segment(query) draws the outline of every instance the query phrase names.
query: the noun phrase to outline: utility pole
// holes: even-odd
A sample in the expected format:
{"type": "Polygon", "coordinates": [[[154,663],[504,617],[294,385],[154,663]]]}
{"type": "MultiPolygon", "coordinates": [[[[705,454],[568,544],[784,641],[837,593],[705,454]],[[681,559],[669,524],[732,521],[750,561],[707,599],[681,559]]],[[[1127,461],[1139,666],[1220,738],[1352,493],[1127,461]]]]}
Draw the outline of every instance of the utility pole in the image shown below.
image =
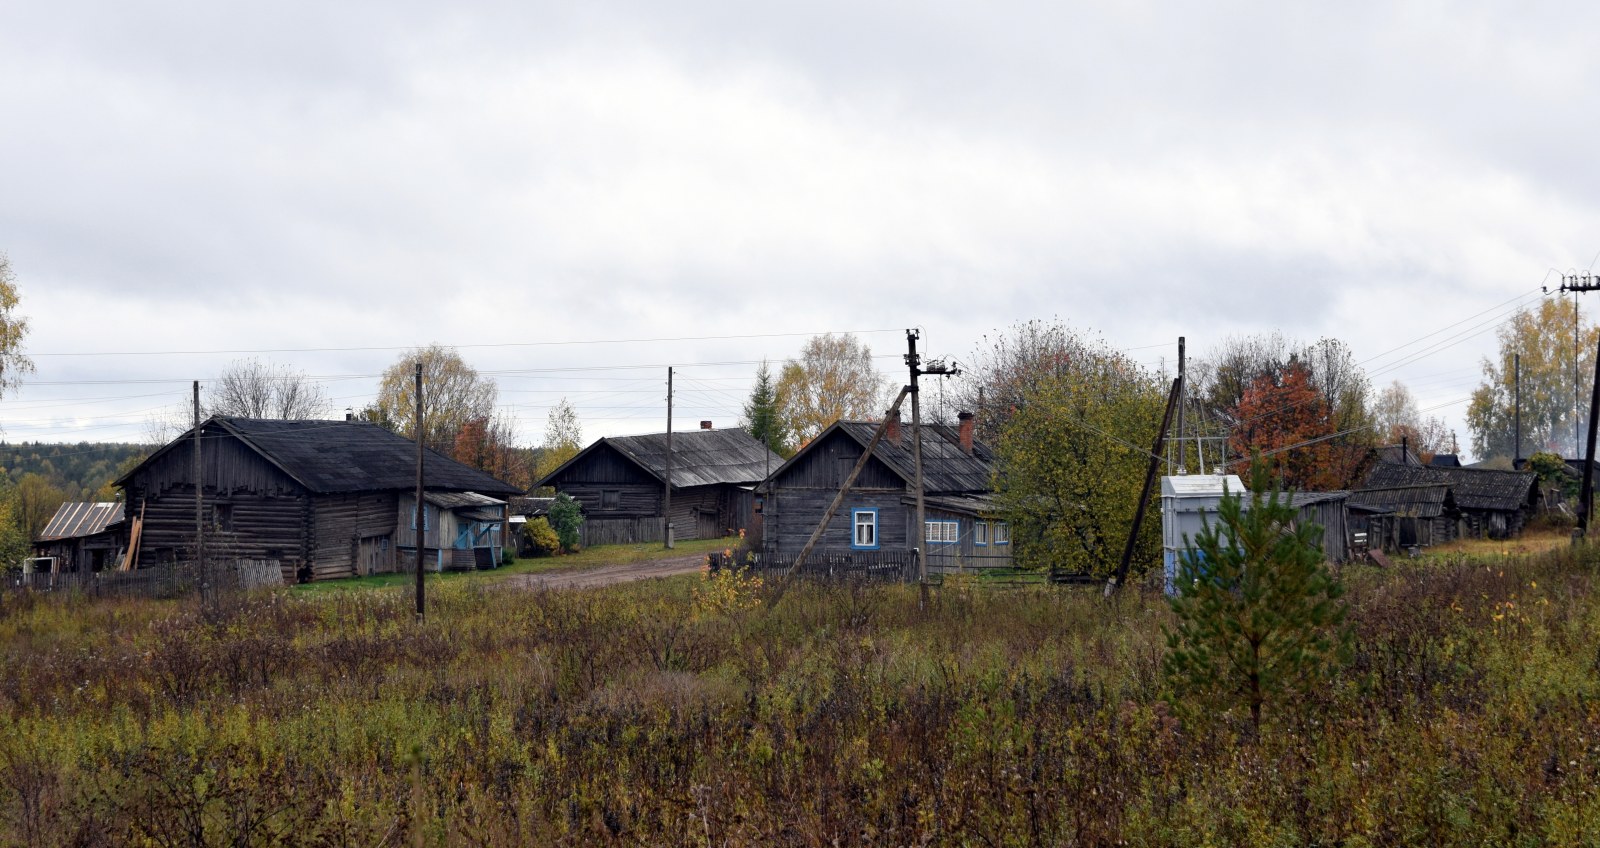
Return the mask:
{"type": "Polygon", "coordinates": [[[424,425],[423,400],[423,365],[419,359],[415,367],[414,387],[415,409],[414,421],[416,444],[416,470],[415,493],[416,508],[415,521],[416,535],[415,608],[416,622],[421,625],[425,617],[425,602],[424,555],[427,530],[424,495],[424,425]]]}
{"type": "Polygon", "coordinates": [[[914,329],[907,329],[908,353],[905,358],[910,374],[909,391],[912,407],[912,427],[913,457],[915,473],[915,532],[919,583],[925,586],[927,581],[926,551],[925,488],[924,484],[920,422],[919,381],[921,360],[916,345],[920,332],[914,329]]]}
{"type": "Polygon", "coordinates": [[[1589,410],[1584,471],[1581,498],[1581,508],[1578,527],[1580,537],[1586,535],[1589,520],[1593,507],[1593,470],[1597,431],[1597,419],[1600,419],[1600,345],[1597,345],[1596,366],[1589,410]]]}
{"type": "Polygon", "coordinates": [[[664,547],[669,550],[674,548],[674,538],[671,514],[672,478],[673,462],[672,437],[673,380],[674,369],[670,365],[668,369],[667,392],[666,462],[666,475],[663,512],[664,518],[664,547]]]}
{"type": "MultiPolygon", "coordinates": [[[[1577,530],[1574,536],[1574,542],[1585,537],[1593,504],[1593,469],[1597,419],[1600,415],[1600,346],[1597,346],[1596,365],[1590,407],[1583,479],[1577,530]]],[[[1575,384],[1579,375],[1579,329],[1577,293],[1600,290],[1600,277],[1586,272],[1582,274],[1563,275],[1560,291],[1574,293],[1574,360],[1575,384]]],[[[1575,435],[1579,425],[1575,407],[1575,435]]],[[[1579,447],[1575,439],[1574,452],[1579,447]]]]}
{"type": "Polygon", "coordinates": [[[203,496],[204,480],[202,458],[199,397],[199,380],[193,382],[192,399],[193,426],[192,430],[194,481],[195,541],[195,552],[201,585],[202,600],[209,600],[210,590],[209,569],[206,555],[203,512],[203,496]]]}
{"type": "Polygon", "coordinates": [[[1521,434],[1520,373],[1520,353],[1514,353],[1514,454],[1513,471],[1520,467],[1521,434]]]}
{"type": "Polygon", "coordinates": [[[1185,337],[1178,337],[1178,374],[1179,392],[1177,414],[1176,436],[1178,461],[1177,466],[1177,474],[1182,475],[1186,474],[1186,458],[1184,446],[1184,404],[1186,397],[1186,360],[1185,337]]]}
{"type": "Polygon", "coordinates": [[[1118,590],[1126,580],[1140,530],[1159,468],[1168,427],[1172,422],[1173,414],[1182,390],[1182,376],[1173,380],[1162,421],[1149,457],[1147,468],[1133,522],[1119,565],[1113,577],[1108,581],[1104,590],[1104,596],[1108,597],[1118,590]]]}
{"type": "Polygon", "coordinates": [[[922,374],[947,375],[959,373],[942,362],[930,362],[927,368],[922,368],[922,360],[916,348],[921,331],[909,328],[906,332],[908,349],[905,359],[909,370],[910,382],[907,389],[912,405],[912,434],[915,477],[916,532],[920,543],[914,548],[917,552],[919,582],[925,585],[927,580],[926,551],[925,488],[920,425],[919,378],[922,374]]]}

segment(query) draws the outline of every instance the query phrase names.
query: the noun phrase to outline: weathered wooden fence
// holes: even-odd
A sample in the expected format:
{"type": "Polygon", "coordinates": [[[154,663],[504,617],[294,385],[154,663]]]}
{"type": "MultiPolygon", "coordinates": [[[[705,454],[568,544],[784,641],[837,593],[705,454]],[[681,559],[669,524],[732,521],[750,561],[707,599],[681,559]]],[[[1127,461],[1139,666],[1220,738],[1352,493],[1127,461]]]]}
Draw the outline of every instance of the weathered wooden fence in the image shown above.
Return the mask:
{"type": "MultiPolygon", "coordinates": [[[[811,578],[846,580],[851,579],[890,582],[916,582],[919,578],[916,557],[912,552],[889,551],[867,551],[847,553],[814,552],[805,560],[797,574],[811,578]]],[[[788,572],[794,561],[794,556],[770,556],[752,553],[750,563],[744,567],[754,574],[767,578],[777,577],[788,572]]],[[[710,567],[713,572],[737,566],[730,558],[719,552],[709,555],[710,567]]]]}
{"type": "Polygon", "coordinates": [[[660,516],[628,519],[588,519],[580,526],[580,544],[585,547],[600,545],[663,542],[665,538],[665,521],[660,516]]]}
{"type": "MultiPolygon", "coordinates": [[[[0,586],[0,590],[12,592],[77,593],[92,597],[129,597],[162,598],[178,597],[199,591],[203,579],[202,569],[196,563],[187,562],[125,571],[7,574],[0,586]]],[[[241,591],[283,585],[279,560],[231,560],[210,564],[209,575],[210,584],[219,592],[241,591]]]]}

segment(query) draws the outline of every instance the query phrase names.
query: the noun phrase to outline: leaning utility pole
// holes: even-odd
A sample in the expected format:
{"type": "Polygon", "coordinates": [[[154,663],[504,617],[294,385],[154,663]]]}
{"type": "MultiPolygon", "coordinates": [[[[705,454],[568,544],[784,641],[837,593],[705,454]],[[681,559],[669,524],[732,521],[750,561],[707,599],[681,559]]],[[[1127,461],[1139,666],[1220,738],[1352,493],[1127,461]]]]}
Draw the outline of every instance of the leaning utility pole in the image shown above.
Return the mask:
{"type": "Polygon", "coordinates": [[[423,623],[425,616],[425,585],[423,564],[427,529],[424,496],[424,428],[423,397],[423,365],[419,360],[415,367],[414,389],[415,403],[416,473],[415,490],[416,512],[415,517],[416,539],[415,598],[415,612],[417,623],[423,623]]]}
{"type": "Polygon", "coordinates": [[[203,495],[204,479],[202,459],[199,395],[199,380],[193,382],[192,404],[193,424],[192,434],[193,450],[194,485],[195,537],[195,553],[201,584],[202,600],[208,600],[211,590],[209,569],[206,555],[203,510],[203,495]]]}
{"type": "Polygon", "coordinates": [[[1105,587],[1104,596],[1111,596],[1126,580],[1138,537],[1147,508],[1162,457],[1167,430],[1172,420],[1174,410],[1182,391],[1182,376],[1173,380],[1161,425],[1149,457],[1147,469],[1132,525],[1118,569],[1105,587]]]}
{"type": "Polygon", "coordinates": [[[667,392],[666,452],[666,474],[663,509],[664,523],[663,527],[664,537],[664,547],[669,550],[674,548],[673,528],[671,514],[672,477],[673,463],[672,436],[673,380],[674,369],[670,365],[668,369],[667,392]]]}

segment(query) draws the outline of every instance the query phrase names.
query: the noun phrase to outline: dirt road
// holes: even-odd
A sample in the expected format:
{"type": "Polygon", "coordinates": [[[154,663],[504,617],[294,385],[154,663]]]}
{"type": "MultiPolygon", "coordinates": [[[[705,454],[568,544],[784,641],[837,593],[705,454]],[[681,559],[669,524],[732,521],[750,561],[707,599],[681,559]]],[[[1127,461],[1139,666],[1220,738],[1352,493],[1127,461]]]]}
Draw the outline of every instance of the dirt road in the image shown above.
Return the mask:
{"type": "Polygon", "coordinates": [[[645,579],[667,577],[698,572],[705,562],[705,553],[695,553],[651,561],[611,565],[603,565],[566,571],[554,571],[536,574],[518,575],[507,578],[507,584],[522,588],[589,588],[645,579]]]}

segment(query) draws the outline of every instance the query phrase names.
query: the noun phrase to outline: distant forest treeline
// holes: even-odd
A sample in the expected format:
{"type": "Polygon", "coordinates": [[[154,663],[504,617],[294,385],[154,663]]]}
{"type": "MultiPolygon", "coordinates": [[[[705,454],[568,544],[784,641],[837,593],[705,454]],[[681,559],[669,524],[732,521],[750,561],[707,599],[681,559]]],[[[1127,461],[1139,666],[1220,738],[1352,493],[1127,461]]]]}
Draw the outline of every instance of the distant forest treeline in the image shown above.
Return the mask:
{"type": "Polygon", "coordinates": [[[27,474],[37,474],[61,492],[63,501],[113,500],[118,492],[109,484],[149,452],[149,446],[126,443],[0,443],[0,470],[5,476],[0,485],[8,488],[17,485],[27,474]]]}

